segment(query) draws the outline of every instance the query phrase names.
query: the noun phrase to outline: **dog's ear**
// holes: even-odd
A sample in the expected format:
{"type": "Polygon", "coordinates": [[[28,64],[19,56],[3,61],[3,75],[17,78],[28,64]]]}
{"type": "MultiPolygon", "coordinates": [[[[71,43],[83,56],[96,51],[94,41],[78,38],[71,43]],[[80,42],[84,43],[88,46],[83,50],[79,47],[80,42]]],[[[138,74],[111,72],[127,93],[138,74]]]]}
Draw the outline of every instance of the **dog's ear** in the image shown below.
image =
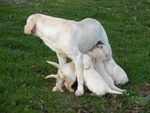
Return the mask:
{"type": "Polygon", "coordinates": [[[84,69],[87,70],[90,68],[90,63],[87,61],[85,61],[83,65],[84,69]]]}
{"type": "Polygon", "coordinates": [[[110,54],[106,54],[106,56],[105,54],[106,60],[110,60],[111,56],[110,58],[110,54]]]}
{"type": "Polygon", "coordinates": [[[32,34],[35,28],[35,23],[32,18],[29,18],[27,21],[27,23],[24,28],[24,33],[27,34],[32,34]]]}

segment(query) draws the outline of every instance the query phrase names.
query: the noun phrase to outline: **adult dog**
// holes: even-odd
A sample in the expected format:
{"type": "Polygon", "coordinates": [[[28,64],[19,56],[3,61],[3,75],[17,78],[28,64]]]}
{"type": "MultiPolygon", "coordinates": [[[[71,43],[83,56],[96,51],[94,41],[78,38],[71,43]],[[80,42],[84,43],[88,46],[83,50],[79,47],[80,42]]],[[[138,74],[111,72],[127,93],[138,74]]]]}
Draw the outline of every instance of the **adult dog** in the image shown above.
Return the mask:
{"type": "Polygon", "coordinates": [[[76,93],[76,96],[80,96],[84,93],[83,84],[84,80],[83,79],[83,74],[82,53],[84,53],[89,50],[99,41],[100,41],[104,44],[109,48],[110,53],[112,53],[112,51],[105,31],[101,24],[96,20],[94,19],[88,18],[78,22],[77,21],[69,20],[58,18],[53,17],[41,14],[34,14],[30,16],[29,16],[27,20],[27,24],[25,25],[24,30],[25,34],[32,34],[37,36],[41,38],[46,45],[54,51],[56,52],[59,62],[60,65],[64,65],[66,63],[67,57],[68,57],[74,61],[77,72],[77,76],[78,86],[76,93]]]}

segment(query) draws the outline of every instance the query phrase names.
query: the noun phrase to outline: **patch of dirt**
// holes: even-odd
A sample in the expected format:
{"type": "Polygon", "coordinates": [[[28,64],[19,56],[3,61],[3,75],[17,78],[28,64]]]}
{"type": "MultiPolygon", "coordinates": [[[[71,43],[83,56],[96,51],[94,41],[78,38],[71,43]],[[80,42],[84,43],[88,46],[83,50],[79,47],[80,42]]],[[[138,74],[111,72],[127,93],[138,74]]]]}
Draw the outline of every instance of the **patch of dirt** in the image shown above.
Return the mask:
{"type": "Polygon", "coordinates": [[[150,95],[150,84],[148,83],[144,83],[146,84],[141,85],[139,89],[141,93],[143,93],[145,95],[150,95]]]}
{"type": "Polygon", "coordinates": [[[27,0],[0,0],[3,2],[12,2],[18,4],[25,2],[27,0]]]}

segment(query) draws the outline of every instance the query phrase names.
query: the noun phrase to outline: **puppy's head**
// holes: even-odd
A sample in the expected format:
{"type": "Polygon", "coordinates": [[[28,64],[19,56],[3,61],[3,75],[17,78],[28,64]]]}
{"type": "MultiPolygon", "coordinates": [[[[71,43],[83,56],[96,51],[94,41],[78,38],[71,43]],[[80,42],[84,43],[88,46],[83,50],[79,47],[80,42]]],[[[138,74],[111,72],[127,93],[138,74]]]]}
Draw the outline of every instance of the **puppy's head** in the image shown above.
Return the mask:
{"type": "Polygon", "coordinates": [[[32,15],[28,17],[26,25],[24,27],[24,33],[27,34],[33,34],[36,26],[36,24],[37,16],[39,15],[35,14],[33,15],[32,15]]]}
{"type": "Polygon", "coordinates": [[[107,60],[109,60],[111,57],[110,53],[108,49],[108,47],[103,44],[99,44],[97,47],[102,50],[107,60]]]}
{"type": "Polygon", "coordinates": [[[94,64],[95,61],[95,57],[91,51],[88,51],[84,54],[87,54],[91,59],[94,64]]]}
{"type": "Polygon", "coordinates": [[[96,58],[100,58],[101,57],[103,53],[102,52],[99,48],[94,48],[92,51],[92,52],[95,57],[96,58]]]}

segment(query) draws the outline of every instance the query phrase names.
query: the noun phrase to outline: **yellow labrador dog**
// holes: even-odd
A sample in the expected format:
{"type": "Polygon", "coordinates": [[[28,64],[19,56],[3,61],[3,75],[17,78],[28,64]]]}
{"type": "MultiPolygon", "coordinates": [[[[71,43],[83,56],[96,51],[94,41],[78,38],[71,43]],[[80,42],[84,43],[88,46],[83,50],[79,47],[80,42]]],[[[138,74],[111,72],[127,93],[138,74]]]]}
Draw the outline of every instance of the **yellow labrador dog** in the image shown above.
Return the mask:
{"type": "Polygon", "coordinates": [[[97,20],[89,18],[83,20],[78,22],[76,21],[63,19],[45,15],[41,14],[34,14],[30,16],[29,16],[27,20],[27,22],[24,28],[25,35],[26,34],[32,34],[41,38],[46,45],[54,51],[56,52],[59,62],[60,65],[64,65],[66,63],[67,57],[68,57],[74,61],[77,72],[77,75],[78,87],[76,91],[76,96],[80,96],[84,93],[83,84],[84,80],[83,79],[83,73],[82,54],[89,50],[99,41],[100,41],[104,44],[109,48],[110,53],[112,53],[112,51],[105,31],[103,27],[97,20]]]}
{"type": "MultiPolygon", "coordinates": [[[[115,82],[117,84],[124,84],[128,82],[129,80],[125,71],[116,63],[112,57],[110,57],[110,59],[106,61],[104,61],[104,65],[107,72],[112,78],[115,82]]],[[[109,50],[108,50],[107,46],[106,46],[102,44],[98,44],[100,45],[96,45],[106,54],[108,55],[106,56],[110,56],[109,50]]]]}

